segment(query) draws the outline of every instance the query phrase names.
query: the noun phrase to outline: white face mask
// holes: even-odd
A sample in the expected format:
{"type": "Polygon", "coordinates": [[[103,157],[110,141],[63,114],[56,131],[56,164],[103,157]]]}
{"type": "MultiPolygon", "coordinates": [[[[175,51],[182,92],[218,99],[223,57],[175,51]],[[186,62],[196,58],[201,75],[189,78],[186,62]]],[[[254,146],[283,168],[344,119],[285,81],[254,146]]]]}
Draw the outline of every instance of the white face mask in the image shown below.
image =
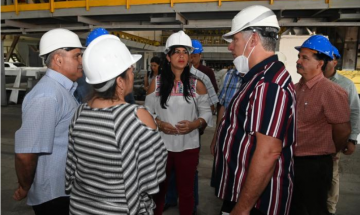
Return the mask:
{"type": "Polygon", "coordinates": [[[248,44],[252,37],[252,35],[248,40],[244,48],[243,54],[235,58],[233,62],[238,72],[242,74],[246,74],[249,70],[249,65],[248,61],[255,47],[252,49],[248,57],[246,57],[245,58],[244,53],[248,44]]]}

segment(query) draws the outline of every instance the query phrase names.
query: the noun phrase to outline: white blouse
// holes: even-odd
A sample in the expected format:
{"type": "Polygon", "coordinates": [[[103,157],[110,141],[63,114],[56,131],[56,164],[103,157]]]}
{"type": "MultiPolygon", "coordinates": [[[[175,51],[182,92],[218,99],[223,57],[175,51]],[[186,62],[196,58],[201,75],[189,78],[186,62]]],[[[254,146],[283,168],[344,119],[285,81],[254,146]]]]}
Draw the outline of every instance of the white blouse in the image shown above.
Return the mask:
{"type": "MultiPolygon", "coordinates": [[[[167,106],[165,110],[160,106],[160,101],[158,81],[156,81],[156,90],[152,93],[146,96],[145,105],[151,114],[162,121],[167,122],[174,126],[180,121],[187,120],[191,122],[199,118],[204,119],[207,123],[208,126],[212,127],[212,114],[210,106],[209,98],[208,94],[201,95],[194,93],[196,97],[190,97],[188,103],[185,99],[182,94],[176,91],[175,86],[173,91],[167,102],[167,106]],[[197,104],[195,106],[194,100],[197,104]],[[198,112],[196,109],[197,106],[198,112]]],[[[194,130],[187,134],[183,135],[182,134],[174,135],[166,134],[162,132],[160,133],[163,140],[168,151],[176,152],[180,152],[188,149],[192,149],[200,147],[199,138],[199,133],[198,129],[194,129],[194,130]]],[[[197,81],[195,81],[195,90],[196,86],[197,81]]],[[[157,75],[157,80],[159,80],[157,75]]]]}

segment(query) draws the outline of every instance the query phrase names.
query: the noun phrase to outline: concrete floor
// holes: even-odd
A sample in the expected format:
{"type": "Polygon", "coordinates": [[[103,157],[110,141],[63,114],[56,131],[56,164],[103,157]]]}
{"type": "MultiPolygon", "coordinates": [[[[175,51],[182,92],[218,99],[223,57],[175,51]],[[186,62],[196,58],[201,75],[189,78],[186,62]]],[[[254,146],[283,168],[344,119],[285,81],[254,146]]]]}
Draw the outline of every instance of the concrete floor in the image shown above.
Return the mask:
{"type": "MultiPolygon", "coordinates": [[[[26,205],[26,200],[19,202],[14,201],[12,198],[13,193],[17,186],[17,180],[14,168],[14,134],[21,124],[21,105],[10,105],[6,107],[1,107],[1,194],[1,214],[6,215],[34,215],[32,209],[26,205]]],[[[355,154],[351,156],[342,156],[340,163],[340,199],[338,204],[337,215],[360,215],[360,209],[360,150],[358,146],[355,154]]],[[[213,158],[209,151],[209,146],[215,128],[207,128],[202,138],[202,148],[200,156],[200,163],[198,168],[199,172],[199,187],[200,203],[198,209],[198,215],[217,215],[221,206],[221,202],[214,194],[214,189],[209,186],[210,181],[213,158]]],[[[179,214],[176,207],[168,210],[163,214],[167,215],[175,215],[179,214]]]]}

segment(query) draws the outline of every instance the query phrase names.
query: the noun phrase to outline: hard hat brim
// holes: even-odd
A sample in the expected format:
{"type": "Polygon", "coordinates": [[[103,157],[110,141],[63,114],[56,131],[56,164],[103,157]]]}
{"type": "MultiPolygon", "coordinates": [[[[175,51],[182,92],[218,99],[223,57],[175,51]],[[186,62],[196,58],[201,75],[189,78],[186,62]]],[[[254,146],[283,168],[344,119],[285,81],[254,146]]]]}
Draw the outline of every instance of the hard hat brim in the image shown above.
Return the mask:
{"type": "MultiPolygon", "coordinates": [[[[113,76],[115,77],[113,77],[108,80],[100,82],[98,81],[90,81],[87,76],[86,78],[86,82],[89,84],[98,84],[103,83],[112,79],[127,71],[127,68],[125,71],[121,71],[121,72],[115,75],[113,76]]],[[[140,54],[132,54],[133,61],[132,61],[131,65],[132,65],[138,62],[142,57],[142,55],[140,54]]]]}
{"type": "Polygon", "coordinates": [[[232,41],[233,34],[234,35],[238,33],[242,30],[244,29],[236,29],[238,30],[231,31],[223,35],[222,38],[229,43],[233,42],[232,41]]]}

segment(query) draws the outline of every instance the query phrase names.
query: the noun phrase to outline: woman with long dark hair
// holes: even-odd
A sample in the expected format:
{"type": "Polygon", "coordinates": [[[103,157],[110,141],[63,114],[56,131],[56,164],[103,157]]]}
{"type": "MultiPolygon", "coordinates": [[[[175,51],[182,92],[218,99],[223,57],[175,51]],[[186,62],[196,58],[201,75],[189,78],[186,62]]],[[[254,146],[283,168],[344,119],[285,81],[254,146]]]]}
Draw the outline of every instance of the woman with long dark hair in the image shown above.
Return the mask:
{"type": "Polygon", "coordinates": [[[160,58],[156,56],[155,56],[150,59],[151,70],[145,75],[144,80],[144,87],[145,91],[147,91],[151,82],[153,81],[151,80],[159,74],[160,60],[160,58]]]}
{"type": "Polygon", "coordinates": [[[152,214],[155,206],[151,196],[159,191],[159,184],[165,180],[165,171],[167,152],[154,120],[144,107],[133,104],[126,103],[125,96],[132,92],[134,77],[132,64],[136,63],[142,55],[132,55],[118,37],[111,35],[102,35],[92,41],[85,51],[83,57],[83,68],[86,75],[86,82],[94,86],[94,94],[88,102],[79,106],[70,124],[68,153],[66,164],[66,190],[70,195],[70,214],[148,214],[152,214]]]}
{"type": "Polygon", "coordinates": [[[167,165],[166,170],[167,180],[160,185],[160,191],[154,198],[156,205],[155,214],[162,214],[167,186],[167,182],[172,170],[175,170],[177,188],[179,195],[179,210],[181,215],[192,215],[194,206],[194,178],[198,163],[200,142],[199,139],[199,128],[205,127],[212,122],[212,115],[208,96],[204,84],[191,75],[188,64],[189,56],[193,49],[190,37],[182,31],[173,34],[167,39],[165,52],[166,58],[162,66],[161,75],[156,76],[150,85],[145,102],[146,106],[153,115],[156,116],[156,121],[168,152],[167,165]]]}

